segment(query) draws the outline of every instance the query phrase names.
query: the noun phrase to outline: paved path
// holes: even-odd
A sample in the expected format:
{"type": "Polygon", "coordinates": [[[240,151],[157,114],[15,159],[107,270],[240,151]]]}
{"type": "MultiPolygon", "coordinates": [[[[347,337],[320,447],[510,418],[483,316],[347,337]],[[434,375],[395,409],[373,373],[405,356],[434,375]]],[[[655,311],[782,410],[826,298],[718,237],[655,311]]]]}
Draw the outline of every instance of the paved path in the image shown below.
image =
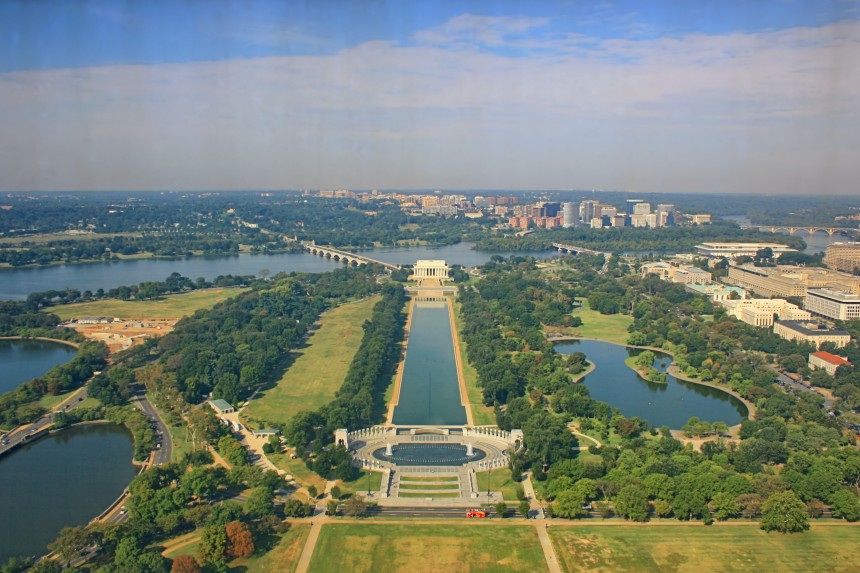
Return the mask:
{"type": "Polygon", "coordinates": [[[307,573],[323,524],[329,520],[324,514],[320,514],[311,519],[311,529],[304,546],[296,568],[296,573],[307,573]]]}
{"type": "Polygon", "coordinates": [[[537,532],[546,561],[548,569],[551,573],[562,573],[553,545],[548,533],[548,523],[544,522],[538,522],[534,524],[534,526],[537,532]]]}

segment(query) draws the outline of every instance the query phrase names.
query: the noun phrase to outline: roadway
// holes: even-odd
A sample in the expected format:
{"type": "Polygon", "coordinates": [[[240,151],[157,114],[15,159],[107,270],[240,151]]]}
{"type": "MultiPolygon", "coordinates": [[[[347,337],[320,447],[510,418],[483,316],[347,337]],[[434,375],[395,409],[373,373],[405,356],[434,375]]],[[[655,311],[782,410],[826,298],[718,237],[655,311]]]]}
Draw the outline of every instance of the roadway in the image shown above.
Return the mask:
{"type": "Polygon", "coordinates": [[[824,407],[827,412],[832,412],[834,400],[822,395],[813,388],[795,380],[795,379],[788,375],[784,371],[772,366],[767,367],[777,375],[777,379],[776,383],[781,387],[787,391],[794,394],[807,393],[812,393],[821,396],[824,400],[824,407]]]}
{"type": "Polygon", "coordinates": [[[23,425],[14,429],[4,436],[0,443],[0,456],[17,447],[31,440],[33,436],[49,429],[53,425],[52,418],[53,414],[57,412],[74,410],[81,402],[88,397],[86,385],[71,393],[64,401],[32,423],[23,425]]]}

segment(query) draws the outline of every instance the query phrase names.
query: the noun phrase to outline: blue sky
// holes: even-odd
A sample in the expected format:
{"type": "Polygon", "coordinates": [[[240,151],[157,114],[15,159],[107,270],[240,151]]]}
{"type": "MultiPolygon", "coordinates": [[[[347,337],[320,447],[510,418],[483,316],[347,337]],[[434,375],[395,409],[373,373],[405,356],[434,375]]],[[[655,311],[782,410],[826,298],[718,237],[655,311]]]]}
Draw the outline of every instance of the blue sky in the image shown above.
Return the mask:
{"type": "Polygon", "coordinates": [[[856,194],[860,151],[860,0],[584,1],[313,0],[276,2],[151,0],[97,1],[4,0],[0,5],[0,149],[0,189],[355,188],[594,188],[676,192],[712,191],[856,194]]]}

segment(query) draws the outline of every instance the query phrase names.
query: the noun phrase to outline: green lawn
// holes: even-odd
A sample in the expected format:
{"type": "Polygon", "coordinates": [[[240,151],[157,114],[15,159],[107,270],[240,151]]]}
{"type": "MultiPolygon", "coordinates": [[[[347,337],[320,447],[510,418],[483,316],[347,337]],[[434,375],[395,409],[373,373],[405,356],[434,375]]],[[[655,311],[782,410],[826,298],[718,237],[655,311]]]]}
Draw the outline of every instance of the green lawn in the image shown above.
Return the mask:
{"type": "Polygon", "coordinates": [[[659,573],[665,572],[688,573],[711,572],[788,571],[793,573],[812,572],[845,572],[856,570],[856,557],[860,542],[860,528],[849,526],[814,526],[808,533],[789,535],[762,532],[756,525],[718,525],[711,527],[681,526],[592,526],[550,527],[550,533],[560,562],[566,572],[659,573]]]}
{"type": "Polygon", "coordinates": [[[273,464],[289,473],[296,482],[305,487],[312,485],[315,486],[320,494],[324,491],[327,482],[317,474],[308,468],[304,461],[301,458],[291,459],[289,454],[283,453],[267,454],[267,457],[273,464]]]}
{"type": "Polygon", "coordinates": [[[480,572],[528,573],[546,571],[546,566],[535,528],[528,526],[489,524],[421,524],[334,523],[323,526],[309,569],[313,573],[379,573],[435,571],[449,573],[480,572]]]}
{"type": "Polygon", "coordinates": [[[247,288],[214,288],[167,296],[155,300],[133,301],[125,301],[114,299],[109,299],[92,302],[53,306],[46,309],[46,311],[55,314],[65,321],[74,317],[91,316],[105,316],[125,318],[176,319],[192,314],[197,310],[210,307],[221,301],[234,297],[248,290],[247,288]]]}
{"type": "Polygon", "coordinates": [[[274,387],[264,390],[242,412],[243,420],[273,423],[287,423],[292,416],[301,411],[315,409],[329,402],[342,384],[363,336],[362,324],[371,318],[373,307],[380,298],[375,296],[332,309],[323,316],[319,329],[310,336],[306,347],[293,352],[295,359],[274,387]]]}
{"type": "Polygon", "coordinates": [[[447,483],[427,483],[425,484],[419,483],[401,482],[399,486],[400,491],[407,490],[459,490],[459,482],[457,481],[447,483]]]}
{"type": "Polygon", "coordinates": [[[593,338],[621,344],[625,344],[629,336],[627,329],[633,321],[632,316],[622,314],[606,315],[600,313],[589,308],[587,299],[580,299],[583,304],[582,308],[576,309],[573,314],[581,318],[583,323],[581,327],[568,329],[572,334],[586,338],[593,338]]]}
{"type": "Polygon", "coordinates": [[[371,492],[376,492],[380,490],[383,473],[378,471],[360,470],[361,476],[357,479],[352,481],[346,482],[338,480],[337,484],[340,488],[343,496],[348,496],[354,493],[366,493],[369,487],[371,492]]]}
{"type": "MultiPolygon", "coordinates": [[[[483,405],[483,394],[478,382],[478,376],[476,371],[467,358],[467,346],[462,337],[459,337],[460,347],[460,359],[462,367],[464,381],[473,417],[473,421],[476,426],[496,425],[496,420],[493,408],[483,405]]],[[[460,302],[453,299],[454,303],[455,327],[459,333],[461,329],[460,306],[460,302]]]]}
{"type": "Polygon", "coordinates": [[[434,492],[412,491],[405,491],[401,489],[398,493],[398,497],[405,498],[431,498],[435,499],[444,498],[457,498],[460,496],[459,492],[434,492]]]}
{"type": "Polygon", "coordinates": [[[290,573],[296,570],[300,556],[311,529],[310,524],[301,524],[291,523],[287,531],[273,540],[277,543],[269,549],[259,548],[252,557],[245,559],[237,559],[229,562],[230,570],[237,573],[241,572],[254,573],[290,573]]]}
{"type": "Polygon", "coordinates": [[[490,490],[494,492],[501,492],[505,501],[517,501],[517,488],[522,486],[518,483],[513,481],[510,470],[506,467],[492,470],[488,472],[480,472],[476,474],[476,479],[479,491],[484,493],[487,491],[488,473],[490,474],[489,483],[490,490]]]}
{"type": "Polygon", "coordinates": [[[53,408],[70,396],[70,394],[77,390],[72,390],[72,391],[65,393],[57,395],[51,395],[47,394],[41,397],[38,401],[39,406],[48,410],[53,408]]]}

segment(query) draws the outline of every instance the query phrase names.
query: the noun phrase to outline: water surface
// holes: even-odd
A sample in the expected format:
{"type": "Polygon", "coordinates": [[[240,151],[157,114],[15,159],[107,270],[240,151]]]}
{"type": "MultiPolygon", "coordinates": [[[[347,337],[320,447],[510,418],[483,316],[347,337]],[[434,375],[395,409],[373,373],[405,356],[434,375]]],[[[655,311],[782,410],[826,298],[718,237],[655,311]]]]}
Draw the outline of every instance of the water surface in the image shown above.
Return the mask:
{"type": "Polygon", "coordinates": [[[0,394],[10,391],[22,384],[47,372],[56,366],[66,363],[76,355],[76,349],[69,345],[54,342],[34,340],[0,340],[0,394]]]}
{"type": "Polygon", "coordinates": [[[133,452],[130,434],[123,427],[111,424],[104,424],[70,429],[37,441],[0,458],[0,564],[13,555],[41,555],[47,553],[46,545],[54,540],[62,527],[85,524],[105,510],[122,492],[138,472],[131,462],[133,452]]]}
{"type": "MultiPolygon", "coordinates": [[[[708,422],[722,421],[731,426],[739,423],[747,414],[746,406],[735,397],[718,389],[679,380],[670,374],[668,384],[648,382],[623,363],[629,356],[638,354],[642,351],[596,340],[584,340],[560,343],[555,346],[556,350],[564,354],[583,351],[589,361],[596,365],[596,369],[581,381],[587,386],[592,397],[619,409],[624,416],[641,418],[658,427],[665,425],[678,430],[693,416],[708,422]]],[[[656,352],[655,367],[664,373],[671,363],[671,356],[656,352]]]]}
{"type": "Polygon", "coordinates": [[[446,302],[415,302],[412,317],[399,400],[394,412],[393,423],[399,425],[465,425],[467,420],[465,408],[461,401],[448,308],[446,302]]]}

